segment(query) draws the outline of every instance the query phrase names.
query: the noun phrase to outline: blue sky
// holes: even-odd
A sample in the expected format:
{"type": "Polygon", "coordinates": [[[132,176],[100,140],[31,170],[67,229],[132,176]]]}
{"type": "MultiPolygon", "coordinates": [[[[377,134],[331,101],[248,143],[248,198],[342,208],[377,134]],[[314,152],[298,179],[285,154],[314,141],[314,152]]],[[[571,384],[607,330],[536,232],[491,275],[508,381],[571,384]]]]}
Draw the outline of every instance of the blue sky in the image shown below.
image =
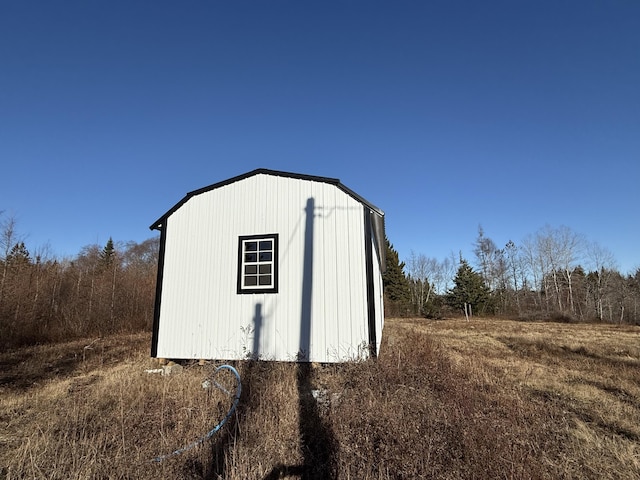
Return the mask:
{"type": "Polygon", "coordinates": [[[30,251],[47,245],[55,256],[76,255],[83,246],[108,241],[141,241],[154,235],[147,227],[188,192],[260,167],[337,178],[386,212],[387,235],[404,259],[413,251],[441,259],[459,250],[470,260],[479,225],[500,246],[512,239],[516,244],[545,225],[565,225],[612,251],[623,273],[640,266],[640,1],[322,1],[41,1],[0,2],[0,210],[14,217],[30,251]]]}

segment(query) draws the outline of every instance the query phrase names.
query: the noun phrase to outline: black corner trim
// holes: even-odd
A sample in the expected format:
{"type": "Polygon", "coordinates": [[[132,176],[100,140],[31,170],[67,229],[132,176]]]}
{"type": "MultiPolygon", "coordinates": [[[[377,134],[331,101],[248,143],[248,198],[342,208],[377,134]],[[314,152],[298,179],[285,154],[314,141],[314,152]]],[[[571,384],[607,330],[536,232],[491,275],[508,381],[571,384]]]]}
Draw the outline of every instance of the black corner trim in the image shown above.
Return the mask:
{"type": "Polygon", "coordinates": [[[160,321],[160,312],[164,264],[166,239],[166,226],[160,229],[160,239],[156,286],[154,309],[154,314],[152,332],[151,355],[153,358],[157,357],[158,338],[160,321]]]}
{"type": "Polygon", "coordinates": [[[366,280],[367,311],[369,352],[372,358],[377,358],[377,337],[375,317],[376,310],[373,271],[372,222],[371,216],[374,214],[370,209],[364,208],[365,246],[366,280]]]}

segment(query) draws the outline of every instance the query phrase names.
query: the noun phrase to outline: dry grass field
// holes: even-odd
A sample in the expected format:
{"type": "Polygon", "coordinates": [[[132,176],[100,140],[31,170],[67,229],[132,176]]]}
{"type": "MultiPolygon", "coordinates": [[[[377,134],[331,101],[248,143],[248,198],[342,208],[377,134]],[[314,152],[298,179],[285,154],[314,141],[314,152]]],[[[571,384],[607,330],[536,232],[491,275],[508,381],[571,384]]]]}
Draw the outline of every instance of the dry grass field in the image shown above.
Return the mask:
{"type": "Polygon", "coordinates": [[[420,319],[391,319],[386,321],[382,354],[378,360],[342,365],[301,365],[263,362],[240,362],[235,365],[242,376],[243,391],[239,408],[224,429],[200,446],[160,462],[150,461],[201,437],[222,418],[231,401],[220,389],[203,390],[202,383],[216,365],[187,365],[182,374],[171,376],[144,373],[152,366],[148,354],[150,339],[146,334],[119,336],[35,347],[0,353],[0,478],[99,479],[280,479],[412,479],[416,478],[459,479],[640,479],[640,328],[628,326],[515,322],[493,319],[428,321],[420,319]]]}

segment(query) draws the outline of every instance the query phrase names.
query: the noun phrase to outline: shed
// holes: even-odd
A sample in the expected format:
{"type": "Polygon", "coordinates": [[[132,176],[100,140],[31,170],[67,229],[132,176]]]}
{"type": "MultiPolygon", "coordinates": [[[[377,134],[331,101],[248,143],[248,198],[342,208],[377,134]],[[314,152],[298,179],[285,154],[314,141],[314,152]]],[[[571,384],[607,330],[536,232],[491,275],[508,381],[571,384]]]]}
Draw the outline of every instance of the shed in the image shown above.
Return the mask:
{"type": "Polygon", "coordinates": [[[385,269],[384,213],[336,179],[263,169],[258,169],[189,193],[149,227],[161,233],[151,355],[158,358],[236,360],[250,358],[279,361],[339,362],[376,356],[379,352],[384,320],[382,274],[385,269]]]}

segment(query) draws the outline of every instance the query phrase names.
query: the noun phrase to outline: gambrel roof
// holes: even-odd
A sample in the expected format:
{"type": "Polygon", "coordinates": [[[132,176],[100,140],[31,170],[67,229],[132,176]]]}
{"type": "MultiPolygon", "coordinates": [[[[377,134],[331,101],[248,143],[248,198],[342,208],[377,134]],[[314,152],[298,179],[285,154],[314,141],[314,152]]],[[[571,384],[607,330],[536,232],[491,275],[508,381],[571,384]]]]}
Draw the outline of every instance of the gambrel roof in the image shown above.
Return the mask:
{"type": "Polygon", "coordinates": [[[192,197],[245,179],[260,174],[312,181],[330,184],[334,185],[382,217],[384,216],[384,212],[380,209],[341,183],[339,179],[327,177],[316,176],[286,172],[260,168],[202,188],[189,192],[176,204],[150,226],[150,230],[160,230],[166,218],[178,209],[192,197]]]}
{"type": "Polygon", "coordinates": [[[386,270],[386,254],[385,239],[384,212],[358,194],[341,183],[339,179],[333,178],[301,174],[260,168],[202,188],[189,192],[177,203],[150,226],[150,230],[162,230],[166,219],[194,196],[228,185],[238,182],[253,176],[262,174],[325,183],[330,184],[341,190],[362,204],[372,212],[373,224],[373,228],[380,265],[383,272],[386,270]]]}

